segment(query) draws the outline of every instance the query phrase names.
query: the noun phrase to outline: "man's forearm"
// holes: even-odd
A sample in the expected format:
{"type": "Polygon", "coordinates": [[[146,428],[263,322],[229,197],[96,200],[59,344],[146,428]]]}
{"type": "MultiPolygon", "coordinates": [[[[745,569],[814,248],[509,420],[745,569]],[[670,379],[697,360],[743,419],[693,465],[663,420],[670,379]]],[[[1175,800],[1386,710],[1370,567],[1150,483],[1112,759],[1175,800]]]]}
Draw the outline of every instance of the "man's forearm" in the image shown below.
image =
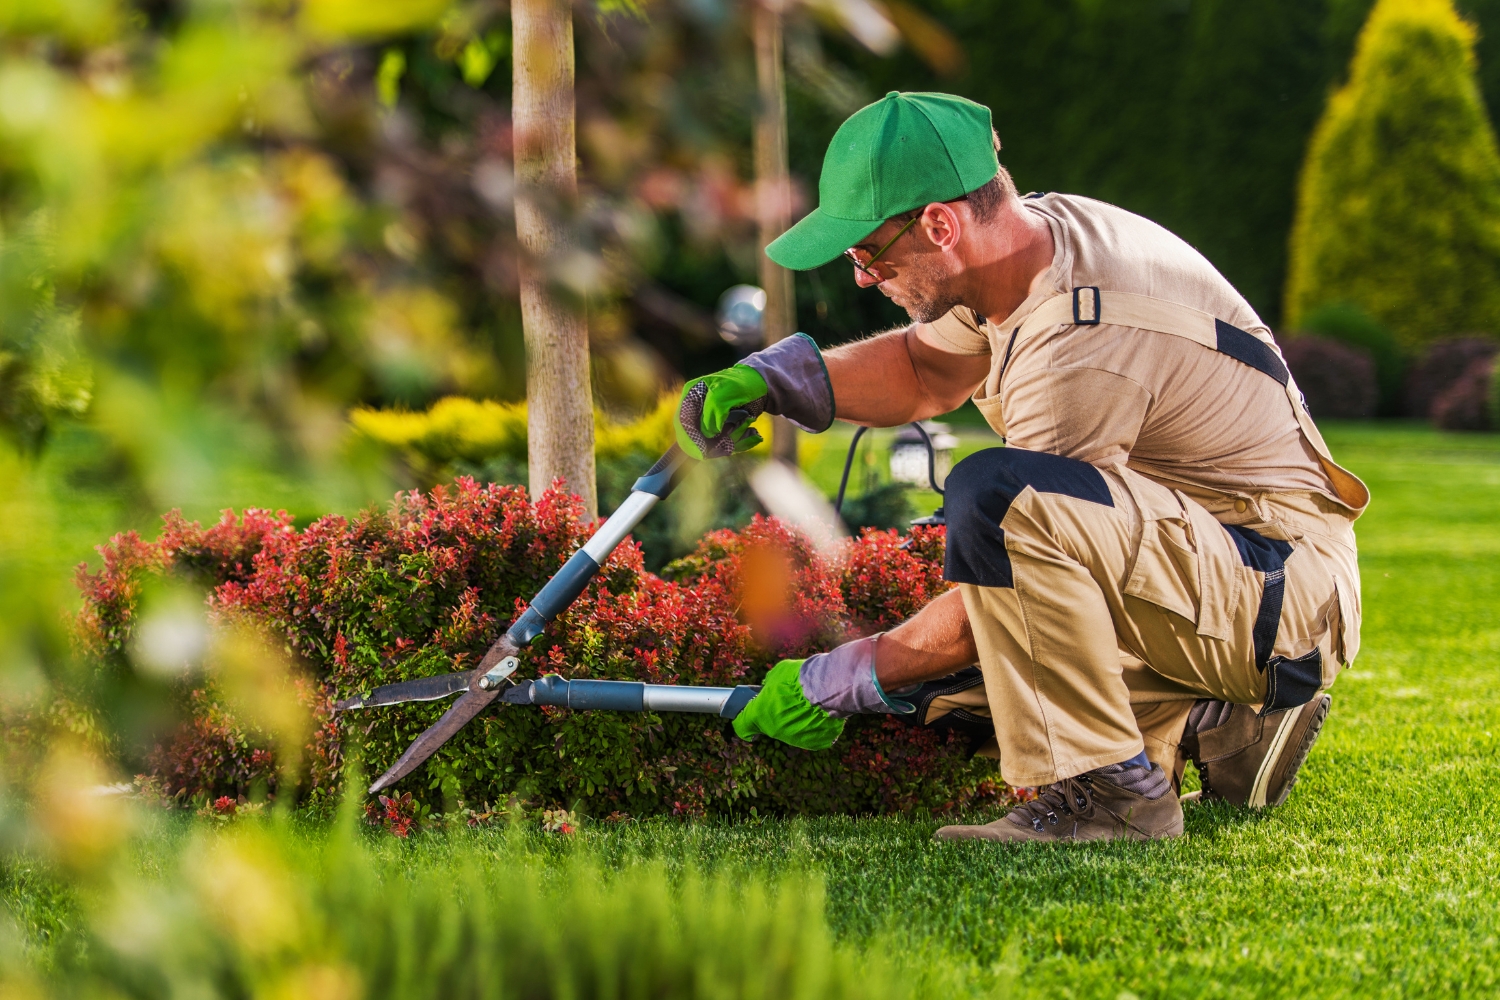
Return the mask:
{"type": "Polygon", "coordinates": [[[830,350],[823,354],[832,386],[837,418],[869,426],[890,427],[948,412],[961,405],[988,371],[988,359],[940,352],[923,343],[915,327],[907,327],[830,350]]]}
{"type": "Polygon", "coordinates": [[[906,330],[894,330],[824,352],[838,419],[873,426],[895,426],[916,419],[923,393],[905,340],[906,330]]]}
{"type": "Polygon", "coordinates": [[[960,591],[954,589],[929,602],[922,610],[892,631],[882,636],[876,646],[875,664],[876,676],[882,688],[887,692],[944,676],[978,661],[978,653],[960,591]]]}

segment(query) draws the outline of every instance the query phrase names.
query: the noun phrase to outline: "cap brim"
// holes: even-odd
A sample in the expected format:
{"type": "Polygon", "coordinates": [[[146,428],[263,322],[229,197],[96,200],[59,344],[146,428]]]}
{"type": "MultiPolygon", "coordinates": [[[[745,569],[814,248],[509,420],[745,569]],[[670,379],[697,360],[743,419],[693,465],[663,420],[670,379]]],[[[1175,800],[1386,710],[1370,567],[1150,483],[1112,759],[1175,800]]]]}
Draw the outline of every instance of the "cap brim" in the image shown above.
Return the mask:
{"type": "Polygon", "coordinates": [[[867,237],[882,225],[884,220],[853,220],[836,218],[825,213],[820,209],[814,209],[778,238],[768,245],[765,252],[776,263],[793,270],[810,270],[824,265],[836,259],[846,250],[867,237]]]}

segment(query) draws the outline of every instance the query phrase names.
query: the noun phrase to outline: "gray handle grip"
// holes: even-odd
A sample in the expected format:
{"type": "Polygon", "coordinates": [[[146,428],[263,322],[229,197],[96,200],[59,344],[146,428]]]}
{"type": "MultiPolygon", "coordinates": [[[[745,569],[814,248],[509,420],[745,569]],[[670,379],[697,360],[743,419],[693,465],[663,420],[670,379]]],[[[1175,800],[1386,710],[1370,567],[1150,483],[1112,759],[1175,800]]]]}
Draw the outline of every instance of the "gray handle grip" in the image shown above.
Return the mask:
{"type": "Polygon", "coordinates": [[[758,686],[717,687],[649,684],[638,682],[580,679],[571,681],[556,675],[547,675],[534,681],[525,681],[506,690],[501,697],[503,701],[513,704],[565,707],[577,710],[596,710],[638,712],[645,710],[719,715],[732,720],[760,690],[758,686]]]}

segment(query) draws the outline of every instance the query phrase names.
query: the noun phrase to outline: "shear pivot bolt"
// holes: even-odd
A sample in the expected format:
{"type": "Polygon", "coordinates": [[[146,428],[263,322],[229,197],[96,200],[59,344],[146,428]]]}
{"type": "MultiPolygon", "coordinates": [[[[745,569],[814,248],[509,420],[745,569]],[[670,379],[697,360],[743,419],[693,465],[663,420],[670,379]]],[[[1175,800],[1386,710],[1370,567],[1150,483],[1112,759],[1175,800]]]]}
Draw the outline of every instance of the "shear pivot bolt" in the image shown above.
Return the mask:
{"type": "Polygon", "coordinates": [[[483,690],[495,690],[509,676],[518,669],[519,661],[516,656],[510,656],[503,659],[493,668],[480,678],[479,685],[483,690]]]}

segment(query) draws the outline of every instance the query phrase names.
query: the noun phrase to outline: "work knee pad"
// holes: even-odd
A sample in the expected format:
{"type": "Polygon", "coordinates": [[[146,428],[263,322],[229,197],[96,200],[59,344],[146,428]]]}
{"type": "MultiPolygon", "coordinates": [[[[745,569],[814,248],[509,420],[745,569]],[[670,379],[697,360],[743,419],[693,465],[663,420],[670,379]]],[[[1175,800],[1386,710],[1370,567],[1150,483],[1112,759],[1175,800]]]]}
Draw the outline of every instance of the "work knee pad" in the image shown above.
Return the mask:
{"type": "Polygon", "coordinates": [[[1006,447],[981,450],[958,463],[946,479],[944,508],[948,526],[944,578],[952,582],[994,587],[1013,587],[1014,582],[1001,524],[1013,502],[1027,486],[1039,493],[1061,494],[1111,507],[1115,506],[1102,472],[1087,463],[1059,456],[1006,447]]]}

